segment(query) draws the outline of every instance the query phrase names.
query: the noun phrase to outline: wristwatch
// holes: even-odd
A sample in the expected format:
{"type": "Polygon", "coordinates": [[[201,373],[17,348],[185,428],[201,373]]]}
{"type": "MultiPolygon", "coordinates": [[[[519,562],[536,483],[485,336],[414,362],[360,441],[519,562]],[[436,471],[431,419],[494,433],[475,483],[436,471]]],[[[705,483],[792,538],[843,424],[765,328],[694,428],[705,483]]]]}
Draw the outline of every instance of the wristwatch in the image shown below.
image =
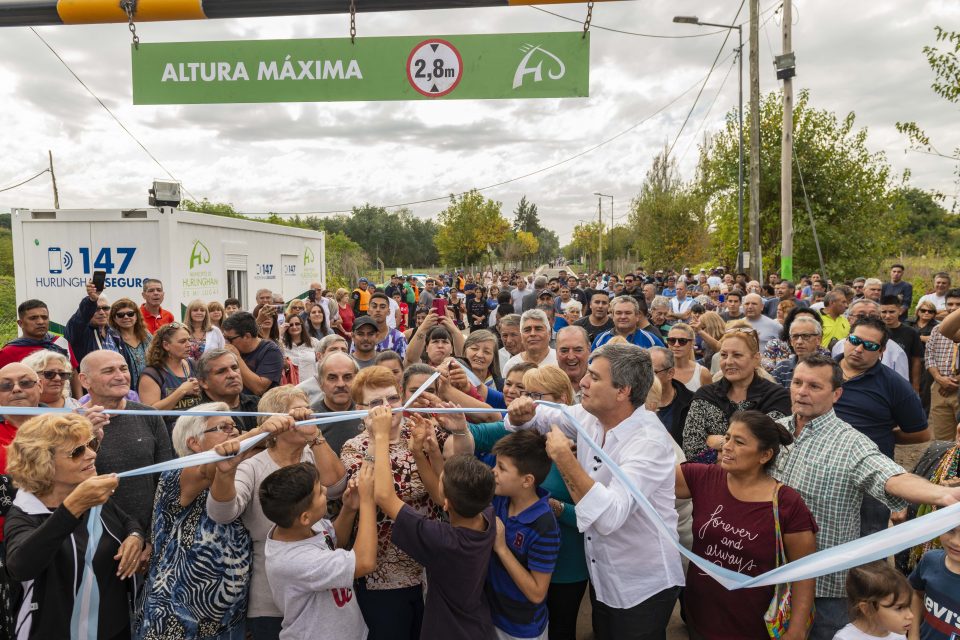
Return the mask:
{"type": "Polygon", "coordinates": [[[324,437],[320,435],[316,436],[311,443],[310,442],[311,446],[317,446],[326,443],[326,441],[324,437]]]}

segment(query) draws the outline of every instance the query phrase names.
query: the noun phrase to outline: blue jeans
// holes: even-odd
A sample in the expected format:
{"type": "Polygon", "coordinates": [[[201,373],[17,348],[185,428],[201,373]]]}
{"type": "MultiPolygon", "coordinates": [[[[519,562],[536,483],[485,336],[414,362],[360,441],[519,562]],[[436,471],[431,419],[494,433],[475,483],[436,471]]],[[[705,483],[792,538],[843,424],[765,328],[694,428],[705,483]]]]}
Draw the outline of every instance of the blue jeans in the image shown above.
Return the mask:
{"type": "Polygon", "coordinates": [[[812,627],[808,636],[808,640],[832,640],[835,634],[849,622],[846,598],[826,598],[816,597],[815,602],[815,615],[812,627]]]}

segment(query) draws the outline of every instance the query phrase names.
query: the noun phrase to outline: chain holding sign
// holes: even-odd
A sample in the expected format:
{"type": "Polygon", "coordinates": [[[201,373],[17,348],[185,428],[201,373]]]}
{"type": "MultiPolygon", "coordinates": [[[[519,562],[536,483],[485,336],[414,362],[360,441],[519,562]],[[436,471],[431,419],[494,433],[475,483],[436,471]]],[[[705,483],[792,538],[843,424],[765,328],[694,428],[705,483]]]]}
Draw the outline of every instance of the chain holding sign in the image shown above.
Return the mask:
{"type": "Polygon", "coordinates": [[[589,37],[576,32],[514,34],[376,37],[358,38],[351,44],[351,38],[141,44],[133,55],[133,104],[179,104],[467,99],[514,99],[587,97],[589,93],[589,37]]]}

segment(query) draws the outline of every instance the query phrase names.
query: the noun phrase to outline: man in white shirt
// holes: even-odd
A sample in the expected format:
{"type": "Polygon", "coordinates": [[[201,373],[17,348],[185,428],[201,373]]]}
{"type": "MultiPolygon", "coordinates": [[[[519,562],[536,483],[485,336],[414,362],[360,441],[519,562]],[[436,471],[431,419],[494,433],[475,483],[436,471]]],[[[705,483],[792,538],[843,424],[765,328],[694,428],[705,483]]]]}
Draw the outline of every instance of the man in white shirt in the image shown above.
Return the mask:
{"type": "MultiPolygon", "coordinates": [[[[657,530],[630,493],[576,431],[571,421],[559,410],[535,405],[527,396],[510,403],[506,429],[533,429],[547,434],[547,452],[554,461],[572,496],[579,531],[583,532],[588,569],[590,576],[595,640],[662,640],[684,578],[680,555],[671,541],[657,530]],[[576,453],[572,452],[569,438],[577,440],[576,453]]],[[[593,353],[581,385],[583,393],[582,404],[568,408],[590,438],[606,452],[652,505],[677,540],[678,515],[675,506],[675,456],[671,437],[654,414],[643,407],[654,378],[649,351],[631,344],[606,344],[593,353]]]]}
{"type": "Polygon", "coordinates": [[[687,297],[687,285],[682,279],[676,283],[676,296],[670,299],[671,311],[669,315],[677,320],[684,321],[688,319],[691,314],[691,310],[695,299],[687,297]]]}
{"type": "Polygon", "coordinates": [[[782,326],[777,321],[770,318],[763,314],[763,300],[761,296],[757,294],[752,293],[747,295],[743,299],[743,311],[746,319],[757,332],[760,345],[760,351],[762,352],[768,342],[774,338],[778,338],[782,330],[782,326]]]}
{"type": "Polygon", "coordinates": [[[523,350],[512,357],[506,362],[503,368],[502,374],[505,378],[511,369],[520,362],[531,362],[537,365],[557,365],[556,351],[549,346],[552,336],[552,326],[545,312],[539,309],[531,309],[521,314],[520,327],[521,339],[523,350]]]}
{"type": "Polygon", "coordinates": [[[924,302],[929,302],[933,304],[937,310],[937,319],[941,320],[947,315],[946,306],[946,294],[951,285],[951,280],[949,274],[945,272],[941,272],[934,275],[934,292],[921,296],[918,301],[918,305],[924,302]]]}

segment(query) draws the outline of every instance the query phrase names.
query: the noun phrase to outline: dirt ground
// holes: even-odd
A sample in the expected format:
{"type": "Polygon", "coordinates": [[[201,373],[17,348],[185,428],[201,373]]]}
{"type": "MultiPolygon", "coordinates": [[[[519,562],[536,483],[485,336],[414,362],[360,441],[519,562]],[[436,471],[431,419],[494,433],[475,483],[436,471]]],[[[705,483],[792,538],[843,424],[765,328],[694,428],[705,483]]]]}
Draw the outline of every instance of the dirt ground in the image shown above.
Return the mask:
{"type": "MultiPolygon", "coordinates": [[[[909,471],[913,469],[928,445],[928,443],[915,445],[897,445],[895,456],[896,461],[909,471]]],[[[590,623],[591,617],[591,608],[589,598],[586,594],[581,606],[578,621],[577,636],[578,640],[592,640],[593,636],[590,623]]],[[[685,626],[679,615],[679,603],[675,609],[667,630],[667,640],[688,640],[689,636],[685,626]]]]}

